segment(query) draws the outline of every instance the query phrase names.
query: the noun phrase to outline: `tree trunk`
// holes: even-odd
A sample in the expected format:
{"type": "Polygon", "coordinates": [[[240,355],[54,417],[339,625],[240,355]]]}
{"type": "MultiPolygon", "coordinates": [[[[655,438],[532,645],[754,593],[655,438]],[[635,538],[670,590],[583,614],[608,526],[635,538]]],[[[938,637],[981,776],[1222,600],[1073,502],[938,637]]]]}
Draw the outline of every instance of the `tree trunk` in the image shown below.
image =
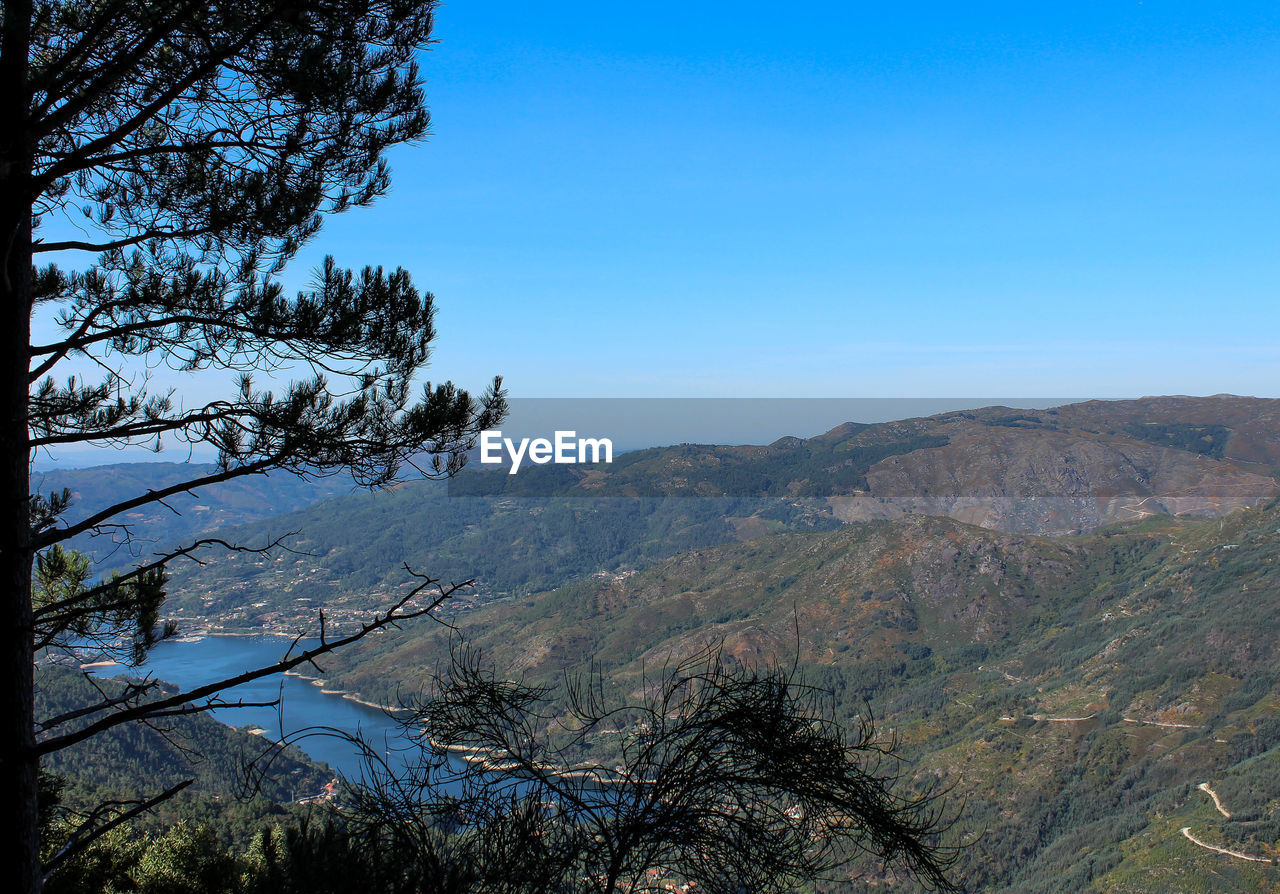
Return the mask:
{"type": "Polygon", "coordinates": [[[34,751],[33,682],[32,553],[30,533],[26,368],[29,324],[30,266],[30,227],[21,226],[18,241],[27,243],[25,270],[15,277],[14,263],[7,264],[7,281],[0,285],[0,362],[4,370],[0,385],[0,633],[0,790],[11,805],[6,812],[17,820],[17,831],[4,837],[0,860],[21,881],[16,891],[33,893],[41,891],[36,797],[38,766],[34,751]]]}
{"type": "Polygon", "coordinates": [[[29,493],[28,374],[32,295],[32,159],[28,70],[32,8],[30,0],[5,3],[3,43],[0,53],[0,119],[6,136],[0,138],[0,369],[0,553],[0,789],[16,828],[0,842],[0,865],[4,865],[14,892],[38,894],[42,889],[37,798],[38,763],[34,750],[33,685],[32,552],[29,493]]]}
{"type": "MultiPolygon", "coordinates": [[[[29,324],[30,266],[30,227],[21,226],[16,242],[27,242],[25,270],[15,277],[14,263],[8,264],[0,291],[0,361],[4,371],[0,383],[0,719],[0,790],[11,805],[6,812],[17,820],[17,831],[3,838],[1,863],[13,870],[20,892],[37,892],[41,889],[36,798],[38,766],[34,750],[33,685],[32,551],[30,533],[26,368],[29,324]]],[[[0,204],[5,199],[0,189],[0,204]]]]}

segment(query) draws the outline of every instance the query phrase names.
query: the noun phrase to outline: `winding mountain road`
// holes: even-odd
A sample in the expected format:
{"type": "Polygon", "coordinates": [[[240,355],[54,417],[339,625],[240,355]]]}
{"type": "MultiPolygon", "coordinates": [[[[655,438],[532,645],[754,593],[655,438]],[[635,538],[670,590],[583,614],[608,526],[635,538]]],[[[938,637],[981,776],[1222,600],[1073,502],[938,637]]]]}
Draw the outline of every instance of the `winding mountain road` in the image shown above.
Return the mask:
{"type": "Polygon", "coordinates": [[[1223,817],[1230,818],[1231,814],[1223,805],[1218,795],[1210,786],[1208,782],[1203,782],[1196,787],[1210,796],[1216,808],[1223,817]]]}
{"type": "MultiPolygon", "coordinates": [[[[1197,838],[1192,834],[1190,825],[1180,829],[1181,834],[1195,845],[1217,853],[1246,861],[1264,863],[1273,863],[1272,858],[1254,856],[1209,844],[1197,838]]],[[[1225,807],[1216,793],[1210,786],[1207,781],[1198,785],[1197,789],[1205,792],[1212,800],[1215,807],[1222,816],[1230,818],[1231,814],[1225,807]]]]}
{"type": "Polygon", "coordinates": [[[1191,832],[1191,826],[1181,828],[1180,832],[1190,841],[1198,846],[1215,852],[1224,855],[1252,862],[1269,863],[1273,861],[1269,858],[1252,856],[1228,849],[1223,848],[1208,844],[1196,838],[1191,832]]]}

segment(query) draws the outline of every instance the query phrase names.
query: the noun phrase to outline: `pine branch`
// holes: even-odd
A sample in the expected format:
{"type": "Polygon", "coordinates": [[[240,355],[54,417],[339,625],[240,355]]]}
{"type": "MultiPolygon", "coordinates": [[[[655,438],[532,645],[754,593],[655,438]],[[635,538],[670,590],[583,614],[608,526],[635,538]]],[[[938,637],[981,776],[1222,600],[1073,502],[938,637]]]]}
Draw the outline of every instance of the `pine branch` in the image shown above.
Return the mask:
{"type": "Polygon", "coordinates": [[[113,251],[137,245],[157,239],[170,240],[191,239],[206,235],[214,231],[214,227],[210,226],[185,230],[163,230],[159,229],[149,230],[139,234],[106,242],[94,243],[81,240],[71,240],[47,243],[41,242],[33,245],[32,254],[77,250],[100,253],[113,251]]]}
{"type": "MultiPolygon", "coordinates": [[[[85,159],[98,150],[115,144],[141,127],[200,80],[211,75],[225,62],[251,43],[285,10],[286,4],[278,4],[253,27],[244,29],[237,41],[210,56],[116,128],[77,148],[67,159],[85,159]]],[[[101,96],[126,72],[133,68],[156,45],[171,32],[155,27],[145,42],[135,52],[124,57],[94,84],[83,89],[73,101],[69,101],[43,119],[36,136],[47,135],[67,123],[101,96]]],[[[65,173],[55,165],[36,179],[37,189],[41,191],[65,173]]],[[[187,9],[192,12],[201,8],[204,4],[192,3],[187,9]]]]}

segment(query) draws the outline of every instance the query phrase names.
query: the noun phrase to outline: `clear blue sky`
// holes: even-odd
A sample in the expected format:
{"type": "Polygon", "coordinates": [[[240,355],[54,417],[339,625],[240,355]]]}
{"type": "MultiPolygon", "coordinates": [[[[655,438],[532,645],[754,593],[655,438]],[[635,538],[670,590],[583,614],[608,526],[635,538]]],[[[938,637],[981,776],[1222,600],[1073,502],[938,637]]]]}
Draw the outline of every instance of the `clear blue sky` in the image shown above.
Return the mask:
{"type": "Polygon", "coordinates": [[[395,152],[393,192],[376,206],[332,219],[294,273],[332,252],[346,265],[402,265],[439,298],[441,335],[433,375],[473,386],[500,371],[517,396],[1133,396],[1156,393],[1280,394],[1277,293],[1280,282],[1280,7],[1273,2],[939,3],[542,3],[451,0],[439,12],[437,47],[423,59],[435,133],[427,143],[395,152]]]}

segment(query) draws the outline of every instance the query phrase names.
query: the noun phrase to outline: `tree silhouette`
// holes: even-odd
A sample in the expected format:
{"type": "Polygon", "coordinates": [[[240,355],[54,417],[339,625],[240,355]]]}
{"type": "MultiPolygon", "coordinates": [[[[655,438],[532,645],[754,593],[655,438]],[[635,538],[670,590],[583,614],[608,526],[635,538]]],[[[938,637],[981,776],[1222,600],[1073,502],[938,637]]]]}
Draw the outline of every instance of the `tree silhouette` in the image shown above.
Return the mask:
{"type": "Polygon", "coordinates": [[[748,669],[713,649],[695,654],[636,684],[633,698],[608,699],[603,676],[571,679],[559,690],[501,678],[471,649],[458,648],[446,672],[400,721],[420,752],[404,769],[394,768],[377,747],[364,747],[369,768],[362,785],[349,787],[345,807],[325,823],[294,831],[262,851],[273,855],[259,878],[265,892],[339,892],[351,877],[378,880],[378,891],[455,891],[476,894],[612,894],[617,891],[663,891],[657,880],[672,879],[715,894],[788,892],[840,869],[861,854],[906,870],[930,888],[954,890],[948,874],[955,852],[940,841],[948,827],[936,791],[904,792],[892,749],[866,720],[851,731],[835,720],[829,693],[804,681],[793,668],[748,669]],[[339,853],[345,868],[329,867],[339,853]]]}
{"type": "MultiPolygon", "coordinates": [[[[34,649],[97,630],[129,633],[138,652],[150,645],[168,562],[191,552],[190,543],[106,581],[93,582],[77,558],[58,546],[84,531],[129,535],[120,514],[203,486],[276,469],[305,476],[349,473],[362,485],[388,484],[408,465],[437,477],[453,471],[479,431],[492,425],[505,410],[499,381],[477,397],[448,383],[417,387],[435,337],[433,296],[420,294],[404,270],[344,270],[328,259],[307,290],[289,295],[276,277],[328,215],[371,203],[390,186],[385,150],[423,137],[429,124],[415,59],[430,40],[435,0],[96,0],[5,0],[0,31],[0,333],[0,581],[1,717],[0,786],[18,827],[0,847],[16,891],[39,892],[45,871],[38,854],[37,773],[39,756],[116,724],[205,708],[227,680],[172,698],[149,700],[144,687],[66,717],[35,719],[32,698],[34,649]],[[78,445],[174,445],[210,446],[218,455],[214,472],[87,511],[68,522],[69,493],[30,494],[30,464],[36,452],[78,445]],[[233,372],[237,382],[225,398],[188,406],[173,390],[153,388],[147,371],[163,364],[178,373],[233,372]],[[46,258],[74,264],[77,251],[92,258],[85,269],[66,270],[46,258]],[[258,384],[264,373],[286,382],[274,390],[258,384]],[[33,567],[39,557],[40,589],[33,594],[33,567]]],[[[374,623],[385,627],[425,610],[400,602],[374,623]]],[[[264,673],[315,658],[302,652],[264,673]]]]}
{"type": "MultiPolygon", "coordinates": [[[[371,487],[395,481],[406,467],[433,477],[454,473],[478,434],[506,412],[500,380],[476,396],[447,383],[417,387],[435,338],[434,305],[403,270],[346,270],[327,259],[310,288],[289,295],[277,277],[328,215],[372,203],[390,186],[385,150],[423,137],[429,124],[415,60],[430,39],[435,0],[5,0],[0,28],[0,359],[0,661],[0,787],[17,826],[0,847],[16,891],[37,894],[45,877],[167,791],[73,831],[51,861],[40,863],[38,758],[120,724],[207,710],[229,685],[303,664],[369,633],[430,612],[462,585],[417,576],[405,596],[350,636],[322,641],[273,665],[164,697],[145,682],[60,717],[33,717],[35,651],[94,634],[122,636],[133,659],[152,644],[169,563],[202,546],[240,547],[210,539],[182,545],[101,581],[65,543],[84,532],[131,537],[122,515],[182,492],[276,470],[308,477],[344,473],[371,487]],[[68,516],[69,492],[30,494],[30,466],[35,453],[83,445],[133,446],[200,445],[218,453],[213,472],[68,516]],[[163,366],[178,374],[234,372],[236,384],[224,398],[188,406],[176,391],[154,387],[147,371],[163,366]]],[[[540,878],[609,892],[657,867],[671,867],[720,889],[772,890],[830,867],[861,846],[942,885],[944,864],[930,840],[938,825],[927,800],[901,798],[864,758],[882,754],[865,729],[847,743],[788,677],[740,673],[719,665],[682,673],[627,710],[636,736],[622,741],[622,772],[570,763],[573,744],[546,740],[538,692],[463,665],[453,686],[422,708],[439,745],[481,749],[504,769],[470,779],[468,797],[440,800],[433,815],[372,793],[359,814],[374,842],[415,835],[424,872],[433,871],[431,842],[462,846],[494,890],[535,890],[540,878]]],[[[624,718],[584,689],[573,702],[578,731],[624,718]]]]}

